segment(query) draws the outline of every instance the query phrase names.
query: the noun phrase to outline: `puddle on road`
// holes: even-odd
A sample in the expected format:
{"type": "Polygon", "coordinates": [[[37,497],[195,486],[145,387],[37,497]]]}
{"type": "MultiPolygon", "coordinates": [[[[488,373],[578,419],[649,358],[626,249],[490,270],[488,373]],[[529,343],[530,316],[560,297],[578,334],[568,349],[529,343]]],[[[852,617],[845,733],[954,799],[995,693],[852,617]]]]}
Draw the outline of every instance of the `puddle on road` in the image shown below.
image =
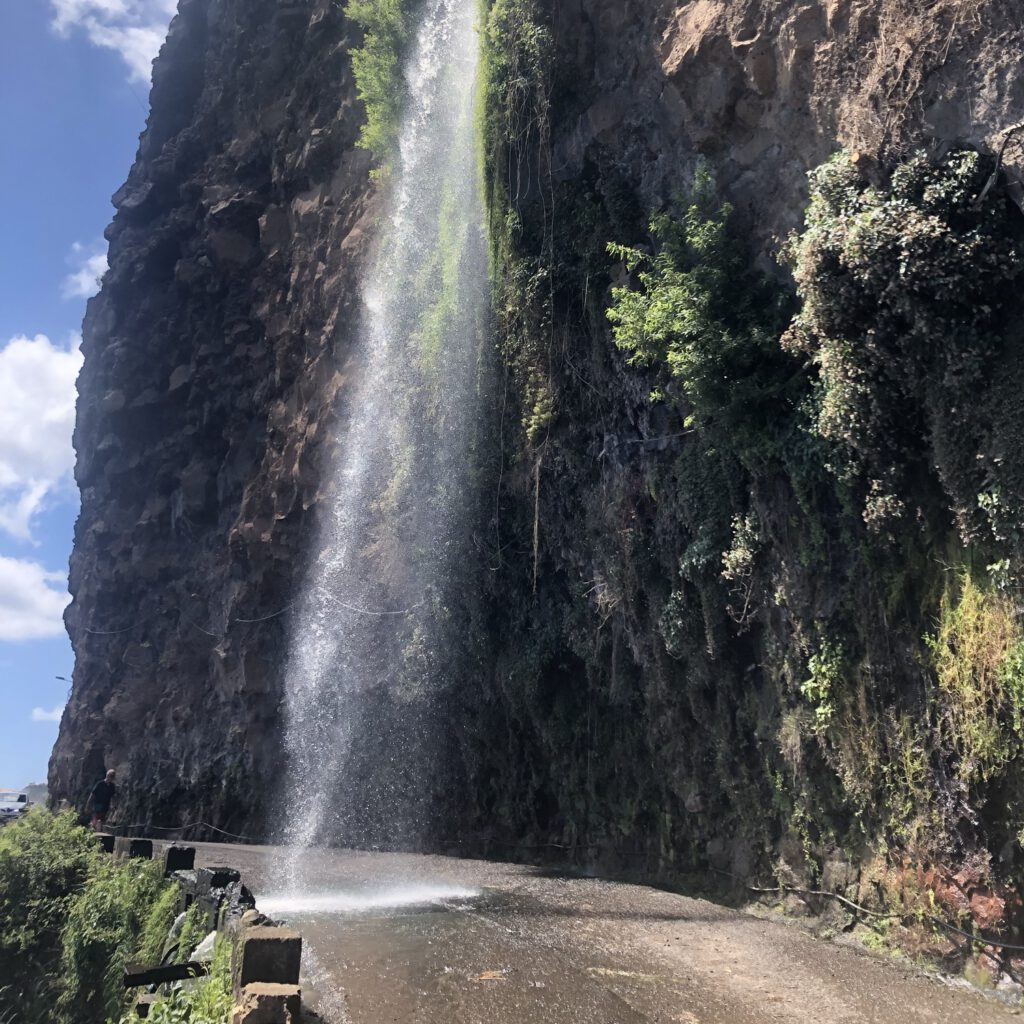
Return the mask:
{"type": "Polygon", "coordinates": [[[414,883],[410,884],[397,884],[374,890],[356,891],[337,890],[288,893],[272,893],[259,897],[260,910],[272,917],[351,915],[371,913],[377,911],[424,908],[433,909],[450,903],[473,900],[481,895],[480,890],[450,885],[414,883]]]}

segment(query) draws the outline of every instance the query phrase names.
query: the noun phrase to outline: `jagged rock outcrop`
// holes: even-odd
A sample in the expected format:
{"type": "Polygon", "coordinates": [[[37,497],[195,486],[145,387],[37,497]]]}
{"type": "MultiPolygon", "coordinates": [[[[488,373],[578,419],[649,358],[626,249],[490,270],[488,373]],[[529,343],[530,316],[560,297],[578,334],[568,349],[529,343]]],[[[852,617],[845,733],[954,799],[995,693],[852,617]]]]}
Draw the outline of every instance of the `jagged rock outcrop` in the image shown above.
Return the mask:
{"type": "MultiPolygon", "coordinates": [[[[553,30],[560,78],[566,85],[552,109],[552,171],[559,180],[578,179],[588,161],[609,162],[654,207],[668,202],[688,179],[698,158],[707,159],[736,208],[747,212],[756,247],[772,264],[775,245],[802,224],[809,171],[842,146],[859,155],[866,165],[888,165],[921,147],[934,154],[964,145],[996,151],[1003,131],[1020,121],[1024,107],[1024,75],[1015,56],[1021,43],[1020,13],[1011,2],[937,3],[925,11],[905,0],[771,0],[607,3],[596,1],[558,5],[553,30]]],[[[1012,179],[1020,179],[1020,149],[1012,147],[1008,163],[1012,179]]]]}
{"type": "Polygon", "coordinates": [[[109,230],[110,271],[86,315],[76,445],[82,502],[69,581],[74,600],[65,617],[76,653],[74,685],[51,764],[51,794],[81,803],[103,767],[117,768],[124,797],[120,820],[170,824],[202,819],[243,834],[259,828],[279,762],[280,712],[285,610],[302,566],[318,484],[317,452],[330,438],[335,393],[343,380],[359,273],[373,207],[368,154],[355,146],[361,119],[348,55],[354,30],[331,0],[283,4],[273,0],[183,0],[155,68],[151,113],[131,175],[113,200],[118,212],[109,230]]]}

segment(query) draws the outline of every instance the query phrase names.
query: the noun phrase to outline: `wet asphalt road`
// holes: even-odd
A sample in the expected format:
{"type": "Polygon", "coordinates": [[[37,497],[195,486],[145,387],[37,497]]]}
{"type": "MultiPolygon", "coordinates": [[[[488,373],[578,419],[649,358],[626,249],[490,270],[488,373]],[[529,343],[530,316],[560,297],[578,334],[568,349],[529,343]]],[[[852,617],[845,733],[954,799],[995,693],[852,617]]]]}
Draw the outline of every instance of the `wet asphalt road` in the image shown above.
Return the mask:
{"type": "Polygon", "coordinates": [[[198,863],[238,866],[262,908],[300,928],[304,939],[304,994],[331,1024],[771,1024],[982,1024],[1019,1019],[1019,1011],[972,991],[946,984],[889,959],[812,937],[794,925],[766,921],[703,901],[641,886],[549,875],[527,867],[434,857],[337,851],[305,851],[301,871],[317,885],[298,900],[282,894],[282,853],[269,847],[198,845],[198,863]]]}

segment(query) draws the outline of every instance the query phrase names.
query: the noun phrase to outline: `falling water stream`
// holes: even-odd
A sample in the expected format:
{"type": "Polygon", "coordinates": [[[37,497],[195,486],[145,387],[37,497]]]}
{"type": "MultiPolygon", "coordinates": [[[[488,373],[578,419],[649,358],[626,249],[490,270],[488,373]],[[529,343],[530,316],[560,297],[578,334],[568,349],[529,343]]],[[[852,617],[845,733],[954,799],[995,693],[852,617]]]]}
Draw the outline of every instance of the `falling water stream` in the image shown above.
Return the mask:
{"type": "Polygon", "coordinates": [[[319,535],[293,626],[285,686],[287,774],[284,820],[292,892],[310,891],[315,880],[302,877],[302,849],[327,842],[414,847],[429,822],[431,793],[439,768],[446,640],[450,596],[464,553],[482,374],[488,290],[481,188],[474,115],[478,52],[475,0],[426,0],[405,67],[407,96],[379,242],[362,287],[363,317],[339,414],[336,463],[327,482],[319,535]]]}

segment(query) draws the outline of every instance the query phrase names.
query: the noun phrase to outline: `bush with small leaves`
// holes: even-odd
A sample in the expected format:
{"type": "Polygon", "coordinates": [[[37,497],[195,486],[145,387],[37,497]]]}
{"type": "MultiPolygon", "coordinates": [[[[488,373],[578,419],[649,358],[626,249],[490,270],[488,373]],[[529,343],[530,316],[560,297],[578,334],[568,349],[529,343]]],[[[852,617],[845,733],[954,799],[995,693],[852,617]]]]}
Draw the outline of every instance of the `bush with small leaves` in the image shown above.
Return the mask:
{"type": "Polygon", "coordinates": [[[965,541],[971,538],[981,519],[976,496],[990,488],[996,460],[983,457],[991,430],[988,390],[1004,349],[1024,267],[1024,234],[1019,216],[996,189],[980,204],[977,200],[992,168],[975,152],[961,151],[934,165],[921,155],[896,169],[887,188],[869,184],[846,153],[838,154],[810,175],[811,198],[804,232],[790,239],[787,252],[803,303],[783,342],[790,350],[810,354],[821,377],[816,396],[816,430],[841,447],[833,469],[862,488],[865,521],[876,529],[889,527],[922,499],[923,482],[935,465],[940,483],[952,501],[965,541]]]}
{"type": "Polygon", "coordinates": [[[622,286],[612,288],[613,306],[607,311],[616,344],[628,353],[631,364],[655,369],[655,397],[674,394],[692,411],[689,422],[697,428],[712,429],[750,466],[759,468],[775,456],[778,428],[789,422],[802,388],[798,362],[780,351],[778,340],[784,325],[789,300],[783,291],[752,269],[748,253],[734,231],[731,205],[719,201],[711,175],[705,170],[697,173],[691,193],[682,200],[682,215],[658,214],[650,224],[654,253],[610,242],[608,249],[636,279],[638,287],[622,286]]]}

